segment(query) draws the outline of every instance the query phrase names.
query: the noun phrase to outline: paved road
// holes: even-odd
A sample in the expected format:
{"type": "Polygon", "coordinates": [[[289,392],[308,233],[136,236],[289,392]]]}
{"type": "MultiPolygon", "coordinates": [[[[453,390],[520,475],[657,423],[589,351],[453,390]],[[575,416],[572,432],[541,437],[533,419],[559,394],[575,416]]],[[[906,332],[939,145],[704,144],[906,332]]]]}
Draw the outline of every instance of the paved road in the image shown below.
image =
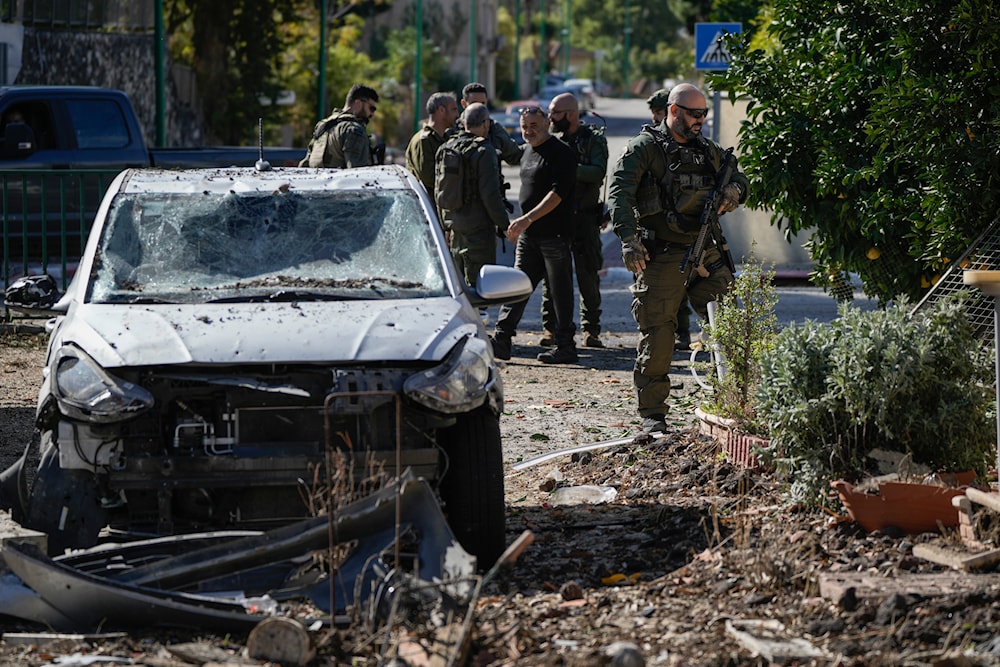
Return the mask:
{"type": "MultiPolygon", "coordinates": [[[[608,230],[604,235],[606,250],[606,276],[602,280],[602,328],[610,332],[631,333],[637,330],[630,310],[631,298],[628,288],[631,283],[631,275],[622,267],[617,251],[619,244],[614,234],[608,230]]],[[[600,117],[588,115],[584,120],[600,126],[602,118],[606,121],[606,134],[609,145],[609,174],[628,139],[638,133],[643,123],[648,122],[648,108],[643,99],[622,99],[599,98],[597,111],[600,117]]],[[[818,288],[782,285],[778,287],[779,301],[776,311],[780,325],[785,326],[793,322],[802,322],[806,319],[829,321],[837,316],[837,302],[818,288]]],[[[537,331],[541,330],[540,309],[540,288],[529,301],[519,329],[526,331],[537,331]]],[[[504,165],[504,176],[511,184],[509,198],[516,204],[520,186],[518,168],[504,165]]],[[[498,251],[498,263],[513,265],[514,253],[510,244],[506,244],[505,252],[498,251]]],[[[861,308],[874,308],[875,304],[856,290],[855,303],[861,308]]],[[[697,331],[697,325],[693,318],[693,328],[697,331]]],[[[490,315],[495,319],[496,308],[490,315]]]]}

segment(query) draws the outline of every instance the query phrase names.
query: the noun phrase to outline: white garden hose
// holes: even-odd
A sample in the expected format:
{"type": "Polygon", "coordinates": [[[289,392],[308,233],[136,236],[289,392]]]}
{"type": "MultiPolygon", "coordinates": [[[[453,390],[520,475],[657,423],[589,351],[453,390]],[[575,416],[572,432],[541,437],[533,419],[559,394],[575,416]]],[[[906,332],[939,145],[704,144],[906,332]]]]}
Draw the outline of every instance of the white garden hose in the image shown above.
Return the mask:
{"type": "MultiPolygon", "coordinates": [[[[716,369],[716,372],[720,380],[724,377],[727,371],[725,359],[717,344],[712,343],[704,348],[710,355],[716,369]]],[[[696,356],[699,350],[695,348],[691,350],[690,363],[690,372],[698,384],[704,389],[711,390],[712,388],[698,373],[697,369],[696,356]]],[[[710,327],[714,327],[715,321],[715,315],[718,305],[717,301],[711,301],[706,304],[707,313],[710,327]]]]}

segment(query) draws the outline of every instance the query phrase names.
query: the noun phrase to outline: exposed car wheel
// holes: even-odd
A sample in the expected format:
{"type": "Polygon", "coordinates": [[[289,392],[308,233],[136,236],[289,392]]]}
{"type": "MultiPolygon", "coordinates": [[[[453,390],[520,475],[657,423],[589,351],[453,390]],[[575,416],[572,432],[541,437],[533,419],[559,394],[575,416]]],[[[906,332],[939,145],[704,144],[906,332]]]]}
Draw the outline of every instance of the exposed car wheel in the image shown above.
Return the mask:
{"type": "Polygon", "coordinates": [[[498,418],[484,406],[472,413],[460,416],[454,426],[439,433],[439,442],[448,457],[448,468],[439,486],[449,524],[464,549],[476,556],[479,569],[485,570],[492,566],[505,548],[505,507],[501,440],[498,418]]]}
{"type": "Polygon", "coordinates": [[[87,548],[97,543],[100,530],[107,524],[108,514],[99,504],[99,491],[93,475],[85,471],[60,469],[58,449],[52,442],[52,432],[46,431],[41,434],[41,458],[30,496],[26,527],[46,533],[48,537],[48,551],[50,555],[57,555],[69,548],[87,548]]]}

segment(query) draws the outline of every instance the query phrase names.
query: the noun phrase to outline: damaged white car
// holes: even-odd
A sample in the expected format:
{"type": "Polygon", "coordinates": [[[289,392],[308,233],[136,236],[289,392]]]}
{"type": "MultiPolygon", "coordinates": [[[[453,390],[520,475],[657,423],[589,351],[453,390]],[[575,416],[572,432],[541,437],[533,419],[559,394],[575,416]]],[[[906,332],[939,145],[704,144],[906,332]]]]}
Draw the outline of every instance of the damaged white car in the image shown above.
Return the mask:
{"type": "Polygon", "coordinates": [[[8,290],[7,305],[53,311],[48,354],[37,412],[41,452],[37,473],[30,475],[23,461],[4,474],[1,498],[23,525],[48,533],[51,553],[91,546],[109,531],[144,536],[233,528],[261,529],[281,525],[316,512],[315,489],[332,479],[332,454],[346,454],[356,481],[378,469],[392,476],[407,469],[436,483],[449,523],[462,545],[488,567],[504,549],[504,497],[499,420],[503,404],[502,387],[478,308],[527,298],[532,287],[524,273],[504,266],[486,266],[473,290],[457,274],[427,194],[404,168],[393,166],[346,170],[295,169],[130,170],[118,175],[105,196],[74,279],[54,303],[32,302],[32,289],[8,290]]]}

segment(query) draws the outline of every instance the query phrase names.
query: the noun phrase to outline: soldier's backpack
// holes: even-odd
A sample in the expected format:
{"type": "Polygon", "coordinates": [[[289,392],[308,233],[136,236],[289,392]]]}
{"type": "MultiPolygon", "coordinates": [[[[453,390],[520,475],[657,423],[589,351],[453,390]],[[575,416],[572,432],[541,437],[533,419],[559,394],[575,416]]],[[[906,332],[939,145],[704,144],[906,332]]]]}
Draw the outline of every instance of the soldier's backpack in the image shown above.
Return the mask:
{"type": "Polygon", "coordinates": [[[340,109],[328,117],[323,119],[316,124],[312,137],[308,145],[305,157],[299,162],[298,167],[322,167],[326,149],[326,140],[325,135],[340,122],[357,120],[355,115],[340,109]]]}
{"type": "Polygon", "coordinates": [[[434,196],[438,209],[454,211],[459,209],[472,198],[475,191],[475,175],[470,163],[471,154],[484,142],[479,137],[462,134],[448,140],[438,149],[435,159],[435,175],[434,196]]]}

